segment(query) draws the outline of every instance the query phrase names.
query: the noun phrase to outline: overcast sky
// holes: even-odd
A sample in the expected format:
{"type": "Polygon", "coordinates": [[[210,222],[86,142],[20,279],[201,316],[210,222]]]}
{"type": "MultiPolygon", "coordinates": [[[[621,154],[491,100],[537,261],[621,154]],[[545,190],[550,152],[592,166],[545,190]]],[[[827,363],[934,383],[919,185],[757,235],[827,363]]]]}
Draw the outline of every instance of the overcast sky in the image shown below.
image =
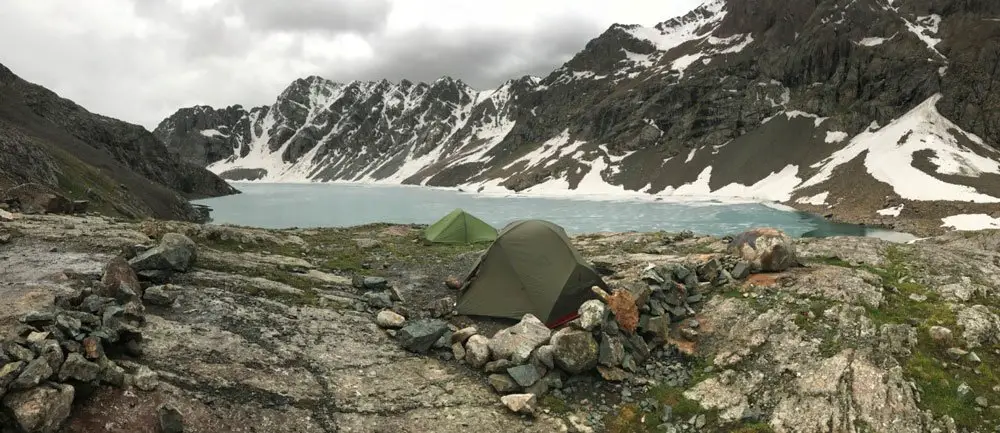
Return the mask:
{"type": "Polygon", "coordinates": [[[383,79],[429,81],[446,74],[478,88],[494,87],[506,79],[527,74],[546,75],[613,23],[654,24],[693,9],[700,0],[161,0],[0,0],[0,62],[28,81],[39,83],[97,113],[152,127],[181,107],[202,104],[220,107],[238,103],[250,106],[268,104],[294,79],[314,74],[338,81],[383,79]]]}

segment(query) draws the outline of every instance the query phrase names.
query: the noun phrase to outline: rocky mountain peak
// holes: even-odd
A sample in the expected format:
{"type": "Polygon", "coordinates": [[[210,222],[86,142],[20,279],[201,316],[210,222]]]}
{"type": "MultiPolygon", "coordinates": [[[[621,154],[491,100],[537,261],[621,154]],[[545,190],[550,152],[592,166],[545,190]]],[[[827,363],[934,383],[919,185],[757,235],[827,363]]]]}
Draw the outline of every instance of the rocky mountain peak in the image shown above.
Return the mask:
{"type": "MultiPolygon", "coordinates": [[[[1000,203],[1000,184],[984,180],[1000,174],[1000,169],[962,169],[979,176],[953,175],[950,165],[990,155],[1000,139],[999,93],[986,91],[998,80],[993,72],[1000,61],[1000,27],[994,3],[978,0],[951,2],[932,0],[709,0],[690,12],[649,27],[615,24],[582,47],[579,53],[546,76],[513,78],[492,89],[476,90],[447,75],[431,83],[350,83],[342,86],[301,84],[268,107],[258,107],[236,118],[222,116],[209,130],[193,128],[186,134],[163,134],[164,141],[184,155],[194,155],[222,176],[270,180],[333,180],[418,184],[525,193],[586,190],[614,194],[713,195],[753,197],[848,214],[852,220],[887,220],[875,212],[901,200],[916,209],[964,196],[958,193],[915,194],[865,161],[880,151],[869,136],[905,119],[945,119],[956,127],[898,149],[901,167],[910,167],[929,184],[939,182],[973,190],[1000,203]],[[849,154],[855,159],[841,161],[837,155],[849,154]],[[819,175],[826,166],[835,174],[819,175]]],[[[905,127],[911,134],[884,133],[893,140],[909,140],[924,131],[915,124],[905,127]]],[[[310,76],[310,83],[327,82],[310,76]]]]}

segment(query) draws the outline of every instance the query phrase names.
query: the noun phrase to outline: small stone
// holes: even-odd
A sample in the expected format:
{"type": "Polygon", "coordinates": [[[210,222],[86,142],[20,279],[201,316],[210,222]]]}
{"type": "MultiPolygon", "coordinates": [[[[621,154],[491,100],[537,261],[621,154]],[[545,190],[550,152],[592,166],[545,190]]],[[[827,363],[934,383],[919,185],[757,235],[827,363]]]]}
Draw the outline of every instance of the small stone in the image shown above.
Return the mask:
{"type": "Polygon", "coordinates": [[[135,386],[144,391],[152,391],[156,389],[159,383],[157,374],[146,366],[140,366],[134,377],[135,386]]]}
{"type": "Polygon", "coordinates": [[[510,410],[515,413],[526,414],[534,414],[537,402],[537,397],[533,394],[511,394],[501,397],[501,402],[510,410]]]}
{"type": "Polygon", "coordinates": [[[967,360],[974,363],[981,363],[982,361],[980,357],[974,352],[969,352],[967,356],[966,357],[967,360]]]}
{"type": "Polygon", "coordinates": [[[589,331],[601,325],[607,317],[608,310],[603,302],[599,300],[588,300],[581,305],[578,310],[579,316],[577,325],[582,329],[589,331]]]}
{"type": "Polygon", "coordinates": [[[489,362],[484,365],[483,370],[487,373],[493,373],[504,372],[510,367],[514,364],[510,360],[504,359],[489,362]]]}
{"type": "Polygon", "coordinates": [[[620,336],[613,336],[606,334],[602,334],[599,349],[599,353],[598,362],[602,365],[610,367],[615,367],[620,365],[624,359],[625,352],[624,345],[620,336]]]}
{"type": "Polygon", "coordinates": [[[490,360],[489,338],[478,334],[470,337],[467,341],[465,346],[466,354],[465,358],[467,363],[474,368],[481,368],[490,360]]]}
{"type": "Polygon", "coordinates": [[[989,406],[988,400],[986,397],[980,396],[975,399],[976,404],[981,407],[985,408],[989,406]]]}
{"type": "Polygon", "coordinates": [[[499,373],[497,374],[491,374],[487,379],[491,387],[497,392],[501,394],[507,394],[517,392],[520,388],[516,381],[510,376],[506,374],[499,373]]]}
{"type": "Polygon", "coordinates": [[[450,277],[445,280],[445,286],[448,288],[452,290],[459,290],[462,286],[462,282],[456,278],[454,277],[450,277]]]}
{"type": "Polygon", "coordinates": [[[489,342],[489,347],[493,359],[510,359],[516,363],[522,363],[528,360],[532,352],[538,347],[548,342],[551,335],[551,330],[535,316],[531,314],[525,314],[518,324],[498,331],[489,342]]]}
{"type": "Polygon", "coordinates": [[[552,346],[554,346],[553,357],[555,364],[564,370],[572,374],[581,374],[596,367],[600,348],[590,332],[567,328],[563,328],[552,336],[552,346]]]}
{"type": "Polygon", "coordinates": [[[68,379],[74,379],[83,382],[91,382],[98,378],[101,368],[98,364],[86,360],[82,354],[78,353],[70,353],[66,358],[59,372],[59,378],[62,382],[68,379]]]}
{"type": "Polygon", "coordinates": [[[970,352],[960,348],[954,347],[946,350],[947,354],[954,359],[959,359],[967,355],[970,352]]]}
{"type": "Polygon", "coordinates": [[[507,369],[507,373],[522,387],[528,387],[540,380],[544,372],[540,372],[533,364],[525,364],[512,367],[507,369]]]}
{"type": "Polygon", "coordinates": [[[37,358],[29,363],[17,378],[10,385],[10,389],[15,390],[20,390],[35,387],[53,375],[53,372],[47,361],[43,358],[37,358]]]}
{"type": "Polygon", "coordinates": [[[48,338],[50,334],[49,332],[31,332],[26,339],[27,342],[32,344],[40,342],[48,338]]]}
{"type": "Polygon", "coordinates": [[[370,306],[374,308],[391,308],[393,304],[390,293],[387,291],[371,291],[363,294],[362,296],[365,302],[370,306]]]}
{"type": "Polygon", "coordinates": [[[25,362],[33,360],[35,356],[31,350],[13,342],[8,342],[2,345],[4,351],[10,359],[25,361],[25,362]]]}
{"type": "Polygon", "coordinates": [[[183,418],[177,409],[171,406],[163,405],[158,409],[159,423],[159,433],[184,433],[183,418]]]}
{"type": "Polygon", "coordinates": [[[680,328],[679,332],[683,338],[689,341],[697,341],[699,335],[698,331],[691,328],[680,328]]]}
{"type": "Polygon", "coordinates": [[[460,343],[464,344],[470,337],[477,334],[477,328],[473,326],[469,326],[471,327],[466,327],[454,332],[451,337],[451,343],[460,343]]]}
{"type": "Polygon", "coordinates": [[[407,350],[418,353],[427,353],[443,334],[448,330],[447,323],[443,321],[434,319],[421,319],[408,322],[399,332],[398,337],[402,346],[407,350]]]}
{"type": "Polygon", "coordinates": [[[388,282],[385,278],[372,276],[370,277],[364,277],[361,284],[363,289],[370,290],[382,290],[388,287],[388,282]]]}
{"type": "Polygon", "coordinates": [[[750,264],[742,260],[733,265],[733,270],[729,272],[735,279],[740,280],[750,276],[750,264]]]}
{"type": "Polygon", "coordinates": [[[172,306],[176,299],[176,294],[168,290],[173,288],[167,285],[162,285],[150,287],[144,291],[143,300],[148,304],[167,307],[172,306]]]}
{"type": "Polygon", "coordinates": [[[432,348],[437,349],[448,349],[452,346],[450,343],[452,332],[449,328],[436,340],[432,348]]]}
{"type": "Polygon", "coordinates": [[[123,368],[111,361],[104,358],[102,364],[102,371],[99,378],[101,382],[109,384],[118,387],[124,387],[126,382],[126,373],[123,368]]]}
{"type": "Polygon", "coordinates": [[[397,329],[402,327],[406,321],[404,317],[391,310],[381,310],[376,317],[376,325],[382,328],[397,329]]]}
{"type": "Polygon", "coordinates": [[[555,367],[553,356],[554,347],[551,345],[544,345],[536,349],[532,356],[542,365],[551,370],[555,367]]]}
{"type": "Polygon", "coordinates": [[[466,351],[462,343],[455,343],[451,345],[452,353],[455,359],[460,360],[464,360],[466,355],[466,351]]]}
{"type": "Polygon", "coordinates": [[[964,382],[958,386],[957,391],[957,395],[960,400],[965,400],[972,395],[972,389],[968,384],[964,382]]]}
{"type": "Polygon", "coordinates": [[[603,379],[607,381],[614,382],[621,382],[626,380],[629,378],[629,374],[620,368],[616,367],[610,367],[602,365],[598,365],[597,369],[603,379]]]}
{"type": "Polygon", "coordinates": [[[927,296],[920,294],[913,293],[909,295],[909,299],[918,302],[922,302],[928,300],[927,296]]]}
{"type": "Polygon", "coordinates": [[[936,326],[932,326],[929,330],[929,335],[932,340],[937,342],[944,343],[949,342],[952,337],[952,331],[946,327],[936,326]]]}
{"type": "Polygon", "coordinates": [[[358,239],[354,239],[356,246],[360,249],[364,250],[377,248],[381,246],[381,242],[375,239],[365,238],[360,238],[358,239]]]}

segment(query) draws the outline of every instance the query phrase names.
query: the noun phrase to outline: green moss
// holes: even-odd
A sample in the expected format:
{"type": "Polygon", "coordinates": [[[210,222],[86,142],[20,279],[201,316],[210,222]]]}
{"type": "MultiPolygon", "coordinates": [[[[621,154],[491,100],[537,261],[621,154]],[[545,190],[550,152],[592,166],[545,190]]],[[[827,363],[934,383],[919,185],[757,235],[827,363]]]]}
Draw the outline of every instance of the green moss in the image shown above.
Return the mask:
{"type": "Polygon", "coordinates": [[[544,395],[540,402],[541,406],[548,409],[555,414],[565,414],[571,412],[572,408],[568,405],[566,401],[551,394],[544,395]]]}
{"type": "Polygon", "coordinates": [[[682,389],[665,385],[661,385],[651,389],[649,395],[656,399],[662,405],[668,405],[672,407],[672,417],[686,420],[693,416],[701,413],[705,413],[698,402],[684,397],[682,389]]]}

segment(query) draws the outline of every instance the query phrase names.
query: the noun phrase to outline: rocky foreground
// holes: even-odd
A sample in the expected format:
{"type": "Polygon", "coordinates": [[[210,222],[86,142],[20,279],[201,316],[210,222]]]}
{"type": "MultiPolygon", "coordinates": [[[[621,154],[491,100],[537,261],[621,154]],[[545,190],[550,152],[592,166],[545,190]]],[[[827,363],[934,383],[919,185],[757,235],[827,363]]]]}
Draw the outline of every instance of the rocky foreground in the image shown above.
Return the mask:
{"type": "Polygon", "coordinates": [[[1000,293],[1000,232],[953,233],[907,245],[856,237],[795,240],[801,265],[781,272],[745,274],[744,264],[727,254],[728,239],[649,233],[596,234],[574,237],[575,246],[603,272],[610,286],[642,297],[639,325],[649,353],[637,362],[637,343],[614,344],[619,318],[601,303],[591,303],[577,322],[552,334],[532,326],[530,316],[516,324],[453,316],[450,310],[456,292],[443,282],[470,269],[482,247],[423,246],[417,227],[381,225],[323,230],[267,230],[156,221],[134,223],[97,216],[15,215],[0,225],[0,329],[7,336],[0,357],[0,431],[77,432],[453,432],[478,431],[869,432],[995,432],[1000,424],[1000,293]],[[525,354],[513,349],[497,367],[502,344],[518,326],[539,331],[525,354]],[[435,327],[435,340],[415,338],[416,325],[435,327]],[[684,288],[686,297],[672,301],[670,287],[684,288]]]}

